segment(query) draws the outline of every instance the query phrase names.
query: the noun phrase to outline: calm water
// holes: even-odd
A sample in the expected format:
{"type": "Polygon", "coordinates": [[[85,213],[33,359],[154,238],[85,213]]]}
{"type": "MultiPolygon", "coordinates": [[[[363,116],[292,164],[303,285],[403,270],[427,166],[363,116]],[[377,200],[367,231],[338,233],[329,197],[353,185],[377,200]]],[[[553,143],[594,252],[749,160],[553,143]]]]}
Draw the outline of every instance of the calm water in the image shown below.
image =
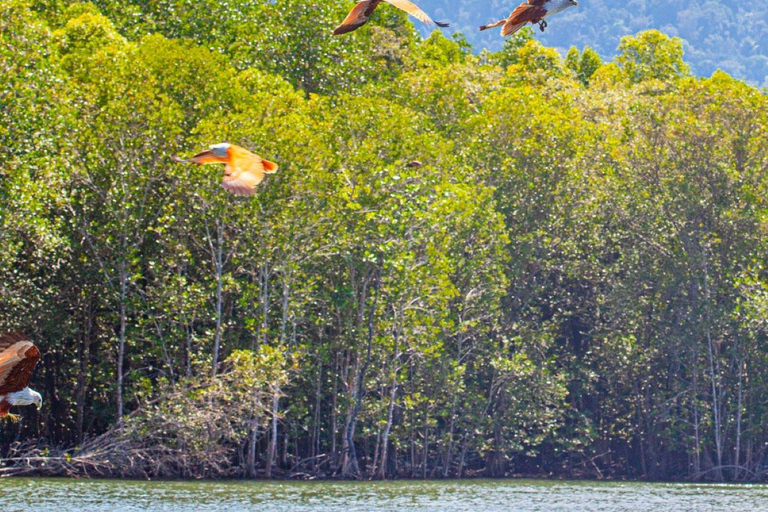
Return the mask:
{"type": "Polygon", "coordinates": [[[768,486],[655,484],[533,481],[529,480],[355,483],[319,482],[257,483],[226,482],[212,483],[188,482],[133,482],[39,479],[1,479],[0,484],[3,494],[1,510],[5,512],[35,512],[148,511],[159,512],[172,511],[239,512],[244,511],[309,512],[354,511],[377,512],[433,511],[448,512],[508,512],[580,512],[584,511],[607,512],[629,511],[634,512],[753,512],[768,511],[768,486]]]}

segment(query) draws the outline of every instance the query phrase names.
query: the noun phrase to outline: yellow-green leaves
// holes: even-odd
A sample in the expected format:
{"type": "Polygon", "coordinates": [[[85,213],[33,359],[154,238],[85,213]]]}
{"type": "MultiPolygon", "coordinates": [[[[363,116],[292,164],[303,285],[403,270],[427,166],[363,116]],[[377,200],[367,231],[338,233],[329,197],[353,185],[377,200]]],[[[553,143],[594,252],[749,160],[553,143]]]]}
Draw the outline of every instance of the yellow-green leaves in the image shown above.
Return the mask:
{"type": "Polygon", "coordinates": [[[666,82],[689,75],[690,71],[688,66],[683,60],[683,41],[676,37],[671,38],[655,29],[639,33],[637,36],[624,36],[618,48],[619,54],[616,61],[631,82],[638,83],[647,80],[654,80],[666,82]]]}

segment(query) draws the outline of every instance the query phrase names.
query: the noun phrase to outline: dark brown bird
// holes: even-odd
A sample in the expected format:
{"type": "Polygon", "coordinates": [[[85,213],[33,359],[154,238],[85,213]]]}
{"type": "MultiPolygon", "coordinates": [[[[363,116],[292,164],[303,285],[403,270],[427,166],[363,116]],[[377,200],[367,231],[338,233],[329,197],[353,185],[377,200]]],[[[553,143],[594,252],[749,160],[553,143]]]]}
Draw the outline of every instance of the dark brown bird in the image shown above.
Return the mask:
{"type": "Polygon", "coordinates": [[[199,153],[188,159],[182,159],[173,155],[174,160],[178,162],[185,162],[196,163],[200,165],[209,164],[225,164],[222,184],[223,188],[233,194],[243,196],[252,196],[255,192],[255,187],[263,181],[265,174],[275,173],[278,169],[277,164],[266,160],[242,147],[226,142],[210,146],[209,150],[199,153]]]}
{"type": "Polygon", "coordinates": [[[414,160],[405,165],[408,168],[418,168],[422,167],[423,163],[417,160],[414,160]]]}
{"type": "Polygon", "coordinates": [[[413,3],[407,0],[363,0],[358,2],[349,14],[344,20],[333,32],[334,35],[339,35],[354,31],[364,25],[369,21],[371,15],[381,2],[384,1],[402,10],[418,19],[428,25],[435,24],[440,27],[448,27],[450,24],[437,22],[433,20],[417,6],[413,3]]]}
{"type": "Polygon", "coordinates": [[[480,31],[502,25],[502,36],[510,36],[519,30],[527,23],[538,24],[542,32],[547,26],[546,18],[562,11],[570,7],[578,6],[577,0],[528,0],[527,2],[520,5],[512,12],[508,18],[486,25],[480,27],[480,31]]]}

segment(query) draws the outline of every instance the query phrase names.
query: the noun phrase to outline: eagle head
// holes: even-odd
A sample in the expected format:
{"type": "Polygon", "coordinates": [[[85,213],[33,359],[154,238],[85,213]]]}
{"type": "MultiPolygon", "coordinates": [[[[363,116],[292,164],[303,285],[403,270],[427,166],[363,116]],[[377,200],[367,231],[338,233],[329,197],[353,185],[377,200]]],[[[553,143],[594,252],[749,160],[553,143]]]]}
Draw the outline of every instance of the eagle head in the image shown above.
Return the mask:
{"type": "Polygon", "coordinates": [[[42,407],[42,398],[41,394],[35,391],[30,389],[30,394],[32,397],[32,404],[34,404],[38,410],[42,407]]]}
{"type": "Polygon", "coordinates": [[[11,405],[17,405],[21,406],[34,404],[39,409],[42,405],[42,396],[37,392],[27,387],[20,391],[8,394],[6,398],[11,405]]]}

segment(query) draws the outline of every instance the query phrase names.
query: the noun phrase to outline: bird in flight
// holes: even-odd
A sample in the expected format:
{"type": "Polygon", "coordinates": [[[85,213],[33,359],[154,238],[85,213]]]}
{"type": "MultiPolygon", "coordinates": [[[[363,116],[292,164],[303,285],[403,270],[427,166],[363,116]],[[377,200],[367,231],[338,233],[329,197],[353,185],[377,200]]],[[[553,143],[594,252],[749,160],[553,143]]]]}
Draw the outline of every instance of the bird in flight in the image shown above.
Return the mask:
{"type": "Polygon", "coordinates": [[[435,24],[441,27],[449,27],[447,23],[436,22],[432,19],[416,5],[408,0],[363,0],[358,2],[349,14],[337,28],[333,31],[333,35],[339,35],[354,31],[367,23],[374,11],[382,1],[384,1],[402,10],[418,19],[428,25],[435,24]]]}
{"type": "Polygon", "coordinates": [[[548,25],[545,18],[552,16],[570,7],[578,6],[577,0],[529,0],[519,6],[512,12],[508,18],[486,25],[480,27],[480,31],[502,25],[502,36],[510,36],[519,30],[527,23],[538,24],[542,33],[548,25]]]}
{"type": "Polygon", "coordinates": [[[233,194],[241,196],[252,196],[255,192],[255,187],[263,181],[265,174],[274,174],[278,169],[277,164],[264,159],[242,147],[227,143],[220,143],[210,146],[209,150],[201,152],[188,159],[183,159],[173,155],[173,159],[178,162],[187,162],[201,165],[208,164],[225,164],[222,184],[223,188],[233,194]]]}
{"type": "Polygon", "coordinates": [[[28,387],[29,382],[34,368],[41,356],[39,349],[24,336],[18,333],[0,334],[0,418],[6,418],[13,422],[18,422],[20,417],[9,412],[11,407],[35,404],[39,410],[42,404],[42,398],[40,394],[28,387]]]}

